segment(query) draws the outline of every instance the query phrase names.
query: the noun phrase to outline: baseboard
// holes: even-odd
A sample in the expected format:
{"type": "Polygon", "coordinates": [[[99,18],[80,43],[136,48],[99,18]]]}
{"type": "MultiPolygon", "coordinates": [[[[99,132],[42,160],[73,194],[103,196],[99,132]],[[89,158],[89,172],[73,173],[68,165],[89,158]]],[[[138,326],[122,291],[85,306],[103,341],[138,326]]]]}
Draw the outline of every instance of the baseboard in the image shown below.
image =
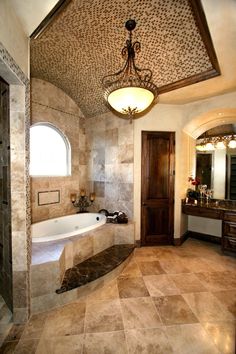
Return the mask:
{"type": "Polygon", "coordinates": [[[181,246],[183,243],[184,242],[188,239],[189,235],[189,231],[187,231],[179,238],[174,238],[173,240],[173,244],[176,246],[181,246]]]}
{"type": "Polygon", "coordinates": [[[140,240],[136,240],[135,242],[136,248],[140,248],[141,246],[141,241],[140,240]]]}
{"type": "Polygon", "coordinates": [[[206,234],[190,231],[188,231],[188,237],[189,237],[201,240],[210,242],[218,244],[221,244],[221,237],[214,236],[212,235],[206,234]]]}
{"type": "MultiPolygon", "coordinates": [[[[219,244],[221,244],[221,237],[213,236],[214,235],[205,234],[191,231],[187,231],[179,238],[174,238],[173,241],[174,246],[180,246],[189,238],[193,238],[209,242],[219,244]]],[[[136,240],[136,242],[135,243],[137,248],[141,247],[141,243],[140,240],[136,240]]]]}

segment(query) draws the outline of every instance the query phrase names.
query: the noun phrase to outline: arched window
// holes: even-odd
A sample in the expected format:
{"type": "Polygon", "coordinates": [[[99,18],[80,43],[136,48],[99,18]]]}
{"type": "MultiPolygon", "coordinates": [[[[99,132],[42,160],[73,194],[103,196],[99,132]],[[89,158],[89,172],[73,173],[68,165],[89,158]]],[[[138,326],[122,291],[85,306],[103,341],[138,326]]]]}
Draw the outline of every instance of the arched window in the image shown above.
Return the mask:
{"type": "Polygon", "coordinates": [[[33,125],[30,129],[30,176],[65,176],[70,175],[71,171],[71,157],[70,159],[71,151],[69,141],[61,131],[49,123],[40,123],[33,125]]]}

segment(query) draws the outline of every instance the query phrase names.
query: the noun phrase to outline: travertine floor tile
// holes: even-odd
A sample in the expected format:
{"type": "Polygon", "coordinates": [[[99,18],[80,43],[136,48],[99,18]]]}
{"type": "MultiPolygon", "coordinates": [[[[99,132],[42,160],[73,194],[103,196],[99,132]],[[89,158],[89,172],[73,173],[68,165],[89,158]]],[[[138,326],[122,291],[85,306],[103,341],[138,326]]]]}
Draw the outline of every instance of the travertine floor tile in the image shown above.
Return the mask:
{"type": "Polygon", "coordinates": [[[209,257],[207,257],[206,256],[205,261],[211,269],[216,272],[223,272],[229,270],[233,270],[228,268],[230,267],[231,268],[228,264],[228,266],[224,264],[224,260],[222,263],[222,256],[213,254],[209,257]]]}
{"type": "Polygon", "coordinates": [[[156,275],[144,276],[143,278],[146,286],[149,292],[150,296],[156,296],[171,295],[180,294],[180,293],[179,289],[175,286],[174,282],[170,279],[168,275],[164,274],[160,274],[162,275],[156,275]]]}
{"type": "Polygon", "coordinates": [[[166,336],[164,329],[160,328],[150,328],[148,329],[137,329],[126,331],[125,332],[128,349],[130,354],[169,354],[173,353],[172,347],[170,345],[166,336]]]}
{"type": "Polygon", "coordinates": [[[23,324],[14,324],[11,328],[5,340],[7,341],[11,341],[18,340],[22,337],[22,334],[25,328],[25,325],[23,324]]]}
{"type": "Polygon", "coordinates": [[[174,282],[176,286],[180,291],[180,293],[188,293],[205,291],[207,290],[204,286],[199,280],[196,275],[192,273],[187,273],[189,274],[175,274],[169,275],[169,278],[174,282]]]}
{"type": "Polygon", "coordinates": [[[100,300],[108,300],[117,299],[119,298],[119,294],[116,280],[110,282],[109,283],[100,289],[97,290],[93,292],[87,296],[87,302],[92,302],[100,300]]]}
{"type": "Polygon", "coordinates": [[[155,304],[160,315],[162,321],[165,325],[184,324],[190,323],[194,323],[198,322],[198,320],[194,314],[181,295],[173,295],[171,296],[153,298],[155,304]]]}
{"type": "Polygon", "coordinates": [[[122,299],[121,302],[122,313],[124,324],[124,329],[147,328],[158,327],[162,325],[162,323],[154,305],[152,298],[148,297],[142,298],[136,298],[122,299]]]}
{"type": "Polygon", "coordinates": [[[25,326],[25,328],[22,335],[22,339],[31,339],[36,338],[34,339],[40,338],[41,335],[44,328],[45,322],[48,315],[48,313],[43,313],[41,314],[33,315],[25,326]]]}
{"type": "Polygon", "coordinates": [[[154,251],[153,248],[149,247],[144,247],[140,248],[136,248],[134,254],[133,259],[136,261],[154,261],[158,260],[157,257],[157,256],[154,251]]]}
{"type": "Polygon", "coordinates": [[[108,300],[104,301],[99,301],[87,304],[86,310],[85,323],[85,333],[99,332],[118,331],[124,329],[122,320],[120,300],[108,300]]]}
{"type": "Polygon", "coordinates": [[[181,261],[183,265],[189,269],[192,273],[196,273],[210,271],[214,271],[214,269],[210,267],[210,266],[205,260],[203,257],[189,256],[190,255],[181,257],[181,261]]]}
{"type": "Polygon", "coordinates": [[[235,273],[231,272],[227,272],[223,271],[225,272],[210,272],[200,273],[196,274],[196,275],[201,282],[205,287],[207,289],[211,291],[223,290],[236,289],[236,271],[235,273]]]}
{"type": "Polygon", "coordinates": [[[236,290],[227,290],[223,291],[213,292],[213,295],[217,297],[217,298],[227,309],[227,310],[233,314],[236,319],[236,290]]]}
{"type": "Polygon", "coordinates": [[[125,336],[123,331],[116,331],[118,332],[96,333],[86,334],[85,339],[83,354],[128,354],[126,343],[125,336]]]}
{"type": "Polygon", "coordinates": [[[37,354],[66,354],[64,353],[73,354],[82,354],[83,352],[83,348],[84,334],[79,334],[81,335],[74,335],[58,337],[46,338],[43,337],[40,341],[37,348],[36,353],[37,354]]]}
{"type": "Polygon", "coordinates": [[[156,258],[156,260],[160,261],[161,260],[168,260],[175,261],[179,260],[179,258],[175,251],[175,248],[172,246],[167,246],[163,247],[164,246],[160,247],[153,247],[153,252],[156,258]]]}
{"type": "Polygon", "coordinates": [[[209,322],[233,320],[233,315],[228,311],[226,309],[216,298],[212,293],[206,292],[202,292],[198,293],[183,294],[183,297],[199,320],[201,322],[209,322]]]}
{"type": "Polygon", "coordinates": [[[190,271],[186,266],[182,264],[180,259],[178,260],[166,260],[162,259],[164,260],[160,260],[160,264],[162,268],[163,268],[165,272],[171,274],[186,273],[190,273],[190,271]]]}
{"type": "Polygon", "coordinates": [[[205,322],[207,323],[202,323],[202,325],[210,336],[221,354],[235,354],[235,334],[236,334],[235,330],[236,330],[234,321],[230,321],[232,322],[217,322],[213,323],[205,322]]]}
{"type": "Polygon", "coordinates": [[[53,311],[51,311],[46,319],[42,336],[49,338],[58,336],[73,335],[80,334],[84,332],[84,327],[85,307],[85,303],[79,302],[81,303],[72,303],[59,308],[53,311]]]}
{"type": "Polygon", "coordinates": [[[220,354],[210,337],[202,327],[200,324],[188,324],[184,325],[172,326],[166,328],[166,332],[167,336],[175,354],[220,354]]]}
{"type": "Polygon", "coordinates": [[[120,276],[121,277],[141,277],[142,275],[140,270],[137,264],[133,259],[125,268],[122,272],[120,276]]]}
{"type": "Polygon", "coordinates": [[[26,339],[28,340],[21,339],[16,346],[14,350],[14,353],[21,354],[35,354],[37,346],[38,346],[39,339],[26,339]]]}
{"type": "Polygon", "coordinates": [[[165,273],[165,272],[161,266],[159,262],[160,261],[152,261],[146,262],[140,261],[140,262],[137,260],[139,268],[141,271],[142,275],[154,275],[161,274],[165,273]]]}
{"type": "MultiPolygon", "coordinates": [[[[236,300],[235,275],[236,259],[222,254],[219,246],[196,240],[189,239],[180,247],[167,246],[142,248],[135,251],[136,255],[128,265],[121,276],[116,280],[106,283],[104,287],[93,291],[89,296],[68,305],[32,317],[25,327],[20,325],[10,331],[7,323],[9,335],[0,350],[1,353],[15,353],[58,354],[62,353],[75,354],[132,354],[139,353],[156,354],[160,353],[167,354],[233,354],[235,317],[236,313],[236,300]],[[165,264],[165,270],[170,274],[154,274],[161,271],[161,263],[165,264]],[[200,320],[200,323],[186,323],[200,320]]],[[[4,324],[0,324],[0,344],[6,329],[6,322],[3,315],[4,324]]],[[[0,306],[4,305],[0,296],[0,306]]]]}
{"type": "Polygon", "coordinates": [[[143,277],[137,277],[135,278],[119,278],[117,281],[120,298],[144,297],[149,296],[149,293],[142,278],[143,277]]]}

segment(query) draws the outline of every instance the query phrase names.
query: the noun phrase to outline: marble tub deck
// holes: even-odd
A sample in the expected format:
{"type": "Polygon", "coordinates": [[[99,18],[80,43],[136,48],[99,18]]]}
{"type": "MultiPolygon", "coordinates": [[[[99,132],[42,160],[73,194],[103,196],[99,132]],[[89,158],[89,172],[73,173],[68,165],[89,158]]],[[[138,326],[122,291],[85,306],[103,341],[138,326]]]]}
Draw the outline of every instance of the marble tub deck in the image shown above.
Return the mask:
{"type": "Polygon", "coordinates": [[[236,282],[236,258],[221,254],[220,246],[197,240],[189,239],[182,246],[178,247],[171,246],[136,248],[132,259],[120,275],[103,287],[80,299],[64,306],[34,316],[24,325],[14,325],[6,338],[0,351],[2,353],[15,353],[58,354],[62,353],[75,354],[132,354],[136,353],[155,354],[164,353],[193,354],[235,354],[236,282]]]}
{"type": "Polygon", "coordinates": [[[59,294],[76,288],[77,288],[95,280],[105,275],[110,272],[117,267],[129,257],[133,251],[135,247],[134,245],[126,244],[112,246],[82,262],[75,266],[66,270],[62,283],[61,287],[55,291],[59,294]]]}

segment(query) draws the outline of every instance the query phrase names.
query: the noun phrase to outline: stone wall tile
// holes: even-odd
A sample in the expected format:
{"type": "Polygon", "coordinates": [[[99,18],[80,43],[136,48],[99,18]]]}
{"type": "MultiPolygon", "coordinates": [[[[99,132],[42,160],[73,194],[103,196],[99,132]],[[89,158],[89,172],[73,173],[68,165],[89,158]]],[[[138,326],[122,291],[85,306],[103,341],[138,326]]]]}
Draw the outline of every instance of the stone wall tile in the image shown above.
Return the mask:
{"type": "Polygon", "coordinates": [[[126,145],[133,144],[133,125],[128,123],[129,124],[119,127],[118,136],[118,144],[120,145],[124,144],[126,145]]]}
{"type": "Polygon", "coordinates": [[[60,275],[59,262],[50,262],[46,263],[34,266],[31,266],[31,294],[32,298],[47,294],[54,293],[56,289],[60,286],[60,275]]]}
{"type": "Polygon", "coordinates": [[[105,135],[105,142],[106,148],[112,146],[117,146],[118,144],[118,128],[116,128],[112,129],[106,130],[105,135]]]}
{"type": "Polygon", "coordinates": [[[134,157],[134,148],[133,144],[125,145],[124,143],[123,145],[119,145],[118,156],[118,162],[121,163],[133,163],[134,157]]]}
{"type": "Polygon", "coordinates": [[[27,269],[27,261],[26,257],[27,251],[27,243],[24,231],[12,231],[12,263],[13,271],[26,271],[27,269]]]}
{"type": "Polygon", "coordinates": [[[105,193],[105,182],[95,181],[94,182],[94,187],[93,189],[96,195],[96,200],[99,197],[104,197],[105,193]]]}
{"type": "Polygon", "coordinates": [[[13,289],[14,299],[13,303],[14,307],[21,308],[25,308],[27,305],[27,290],[28,292],[27,285],[27,276],[26,271],[14,271],[13,274],[13,289]]]}
{"type": "Polygon", "coordinates": [[[118,186],[118,200],[121,201],[131,201],[133,198],[133,183],[119,183],[118,186]]]}
{"type": "Polygon", "coordinates": [[[114,244],[114,228],[107,224],[101,231],[97,230],[96,233],[96,237],[93,238],[93,253],[96,254],[110,247],[114,244]]]}
{"type": "Polygon", "coordinates": [[[85,237],[81,239],[80,239],[76,242],[74,242],[73,249],[73,258],[74,256],[73,265],[74,265],[78,264],[92,256],[94,254],[93,251],[93,238],[90,236],[85,235],[85,237]]]}
{"type": "Polygon", "coordinates": [[[118,146],[110,146],[106,148],[105,155],[105,163],[108,164],[113,164],[117,163],[118,159],[118,146]]]}
{"type": "Polygon", "coordinates": [[[115,244],[132,244],[135,242],[134,223],[130,222],[127,224],[117,224],[115,228],[115,232],[114,239],[115,244]]]}

